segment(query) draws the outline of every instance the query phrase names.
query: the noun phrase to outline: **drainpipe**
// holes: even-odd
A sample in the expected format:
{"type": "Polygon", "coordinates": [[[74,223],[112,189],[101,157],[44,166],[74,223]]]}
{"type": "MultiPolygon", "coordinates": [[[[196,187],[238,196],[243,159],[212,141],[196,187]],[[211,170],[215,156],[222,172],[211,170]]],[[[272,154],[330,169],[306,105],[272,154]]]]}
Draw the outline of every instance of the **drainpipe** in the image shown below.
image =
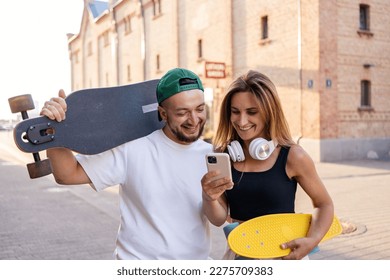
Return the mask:
{"type": "Polygon", "coordinates": [[[299,86],[300,94],[299,92],[300,100],[300,134],[297,140],[298,145],[300,140],[303,136],[303,104],[302,106],[303,98],[303,83],[302,62],[302,33],[301,26],[302,28],[301,17],[301,0],[297,0],[298,8],[298,26],[297,43],[298,48],[297,46],[298,53],[297,51],[298,60],[299,80],[299,86]]]}
{"type": "Polygon", "coordinates": [[[116,84],[118,85],[120,84],[120,80],[119,75],[120,77],[119,68],[119,54],[118,29],[116,16],[116,12],[114,7],[112,7],[112,23],[114,26],[114,50],[113,50],[115,53],[113,55],[115,63],[116,77],[116,84]]]}
{"type": "Polygon", "coordinates": [[[235,77],[234,72],[235,61],[234,40],[233,21],[233,16],[234,10],[233,12],[234,7],[233,0],[231,0],[230,3],[230,44],[231,52],[230,56],[231,64],[231,70],[230,81],[235,77]]]}
{"type": "Polygon", "coordinates": [[[146,48],[145,23],[144,10],[142,2],[142,0],[140,0],[138,1],[141,14],[141,53],[141,57],[143,64],[143,81],[147,80],[146,79],[146,58],[145,60],[146,52],[146,48]]]}

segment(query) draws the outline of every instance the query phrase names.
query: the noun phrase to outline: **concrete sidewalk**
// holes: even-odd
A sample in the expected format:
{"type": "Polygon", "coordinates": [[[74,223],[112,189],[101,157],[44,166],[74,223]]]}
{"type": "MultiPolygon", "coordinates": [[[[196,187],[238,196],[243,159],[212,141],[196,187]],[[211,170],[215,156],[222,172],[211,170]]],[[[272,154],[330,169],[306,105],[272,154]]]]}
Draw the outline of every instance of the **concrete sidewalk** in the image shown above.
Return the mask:
{"type": "MultiPolygon", "coordinates": [[[[320,251],[310,256],[311,259],[340,260],[379,260],[381,259],[390,260],[390,161],[365,160],[363,161],[357,161],[338,163],[317,163],[317,169],[321,177],[332,197],[335,205],[335,214],[339,217],[341,221],[350,226],[352,232],[344,234],[320,244],[320,251]]],[[[297,197],[297,212],[310,212],[311,206],[306,195],[300,190],[297,197]]]]}

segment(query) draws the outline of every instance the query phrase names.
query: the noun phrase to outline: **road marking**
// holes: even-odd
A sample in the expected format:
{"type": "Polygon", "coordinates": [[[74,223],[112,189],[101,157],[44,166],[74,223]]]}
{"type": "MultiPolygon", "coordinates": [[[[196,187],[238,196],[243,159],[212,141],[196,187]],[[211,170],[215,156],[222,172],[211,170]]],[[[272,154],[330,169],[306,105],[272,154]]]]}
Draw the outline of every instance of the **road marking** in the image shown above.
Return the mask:
{"type": "Polygon", "coordinates": [[[18,164],[11,162],[0,162],[0,165],[5,166],[17,166],[18,164]]]}

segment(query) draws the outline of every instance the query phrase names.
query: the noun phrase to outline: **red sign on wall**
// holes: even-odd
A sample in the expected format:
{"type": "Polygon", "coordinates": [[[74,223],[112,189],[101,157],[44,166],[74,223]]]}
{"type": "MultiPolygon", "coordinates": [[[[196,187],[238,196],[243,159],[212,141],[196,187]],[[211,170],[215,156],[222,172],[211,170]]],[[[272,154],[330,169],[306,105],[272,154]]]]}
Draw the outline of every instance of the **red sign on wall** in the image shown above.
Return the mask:
{"type": "Polygon", "coordinates": [[[226,70],[226,66],[225,63],[221,62],[205,62],[205,77],[208,78],[221,79],[226,77],[225,70],[226,70]]]}

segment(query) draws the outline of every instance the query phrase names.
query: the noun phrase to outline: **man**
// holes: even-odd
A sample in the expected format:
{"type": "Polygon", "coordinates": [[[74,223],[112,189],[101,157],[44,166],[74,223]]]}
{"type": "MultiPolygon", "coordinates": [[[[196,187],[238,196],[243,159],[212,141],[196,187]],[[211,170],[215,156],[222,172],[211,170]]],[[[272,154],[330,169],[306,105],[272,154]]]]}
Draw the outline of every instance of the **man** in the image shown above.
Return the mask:
{"type": "MultiPolygon", "coordinates": [[[[70,150],[63,148],[54,148],[47,151],[47,156],[51,160],[54,177],[59,184],[90,184],[97,191],[119,184],[121,221],[117,237],[115,255],[117,259],[208,259],[210,244],[208,222],[202,211],[202,197],[201,178],[206,173],[205,154],[212,151],[212,146],[200,139],[206,119],[206,113],[202,83],[197,75],[186,69],[176,68],[167,72],[158,83],[156,91],[158,103],[158,117],[165,122],[165,126],[149,135],[127,143],[106,152],[94,156],[78,155],[74,156],[70,150]]],[[[64,91],[60,91],[59,96],[45,103],[40,113],[60,122],[66,118],[66,104],[64,91]]]]}

